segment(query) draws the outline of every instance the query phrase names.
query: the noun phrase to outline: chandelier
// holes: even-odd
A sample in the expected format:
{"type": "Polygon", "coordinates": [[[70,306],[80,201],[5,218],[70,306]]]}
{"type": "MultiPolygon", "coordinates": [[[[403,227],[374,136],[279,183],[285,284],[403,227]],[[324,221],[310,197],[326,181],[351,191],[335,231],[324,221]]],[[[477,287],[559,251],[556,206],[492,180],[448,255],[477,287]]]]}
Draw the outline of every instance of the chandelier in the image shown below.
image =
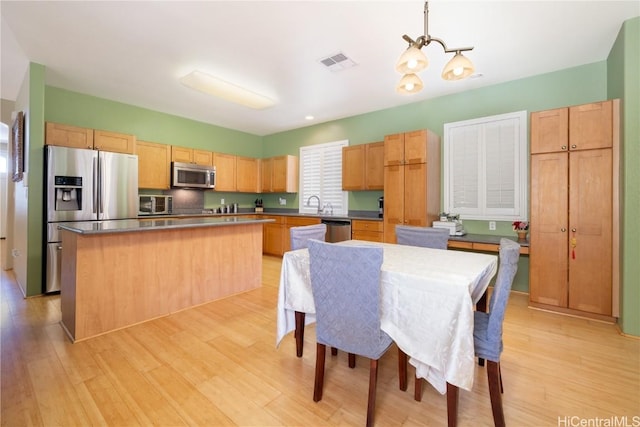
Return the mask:
{"type": "Polygon", "coordinates": [[[421,51],[422,47],[427,46],[432,42],[436,42],[440,44],[446,53],[454,53],[453,57],[445,66],[442,72],[442,78],[446,80],[459,80],[467,78],[474,72],[475,68],[471,61],[462,54],[462,52],[472,50],[474,47],[455,48],[449,49],[443,40],[430,36],[428,30],[428,1],[425,1],[424,12],[424,34],[416,38],[415,41],[405,34],[402,38],[409,43],[409,47],[400,57],[396,65],[396,71],[404,75],[396,87],[397,92],[403,94],[411,94],[419,92],[424,86],[421,80],[416,73],[426,69],[428,65],[428,60],[425,54],[421,51]]]}

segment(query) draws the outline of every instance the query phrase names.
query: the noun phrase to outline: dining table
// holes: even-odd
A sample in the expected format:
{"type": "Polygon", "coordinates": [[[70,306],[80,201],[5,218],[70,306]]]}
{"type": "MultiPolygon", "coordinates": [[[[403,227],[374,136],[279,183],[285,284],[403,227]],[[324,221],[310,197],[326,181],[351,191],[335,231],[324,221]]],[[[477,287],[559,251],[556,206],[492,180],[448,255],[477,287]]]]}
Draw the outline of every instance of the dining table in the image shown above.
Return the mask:
{"type": "MultiPolygon", "coordinates": [[[[348,240],[334,244],[347,245],[373,245],[382,247],[384,256],[381,268],[380,285],[381,327],[408,356],[410,364],[416,368],[416,377],[425,379],[441,394],[446,393],[447,383],[471,391],[473,384],[475,359],[473,334],[474,320],[474,306],[484,295],[491,280],[497,272],[498,256],[490,254],[427,248],[387,243],[353,240],[348,240]]],[[[283,256],[278,294],[276,348],[285,336],[294,330],[301,337],[300,328],[315,322],[315,309],[311,284],[308,248],[285,252],[283,256]],[[296,330],[296,313],[305,315],[299,316],[296,330]]]]}

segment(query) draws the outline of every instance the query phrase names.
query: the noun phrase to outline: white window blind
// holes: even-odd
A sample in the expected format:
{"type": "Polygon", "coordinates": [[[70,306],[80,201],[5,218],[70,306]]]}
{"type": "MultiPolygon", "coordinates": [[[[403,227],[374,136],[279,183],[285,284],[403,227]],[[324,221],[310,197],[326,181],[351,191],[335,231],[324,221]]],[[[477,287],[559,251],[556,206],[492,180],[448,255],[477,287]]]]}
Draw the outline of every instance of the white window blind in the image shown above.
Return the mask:
{"type": "Polygon", "coordinates": [[[310,206],[306,206],[310,196],[319,196],[321,208],[325,207],[325,213],[329,212],[330,205],[334,215],[348,215],[348,193],[342,190],[342,147],[348,146],[348,140],[339,141],[302,147],[300,149],[300,170],[299,213],[316,213],[318,209],[318,202],[315,198],[310,201],[310,206]]]}
{"type": "Polygon", "coordinates": [[[527,148],[526,111],[512,113],[453,123],[445,124],[444,153],[444,206],[447,213],[459,214],[464,219],[522,220],[527,218],[527,148]]]}

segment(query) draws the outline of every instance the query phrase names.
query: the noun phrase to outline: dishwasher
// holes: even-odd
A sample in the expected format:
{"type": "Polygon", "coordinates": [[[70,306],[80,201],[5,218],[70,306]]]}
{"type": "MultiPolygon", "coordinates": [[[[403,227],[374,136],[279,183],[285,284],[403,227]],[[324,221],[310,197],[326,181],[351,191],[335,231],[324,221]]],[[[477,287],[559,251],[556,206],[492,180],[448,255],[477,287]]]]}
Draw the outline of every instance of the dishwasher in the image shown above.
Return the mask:
{"type": "Polygon", "coordinates": [[[332,243],[349,240],[351,240],[351,219],[326,219],[324,218],[320,221],[327,226],[326,241],[332,243]]]}

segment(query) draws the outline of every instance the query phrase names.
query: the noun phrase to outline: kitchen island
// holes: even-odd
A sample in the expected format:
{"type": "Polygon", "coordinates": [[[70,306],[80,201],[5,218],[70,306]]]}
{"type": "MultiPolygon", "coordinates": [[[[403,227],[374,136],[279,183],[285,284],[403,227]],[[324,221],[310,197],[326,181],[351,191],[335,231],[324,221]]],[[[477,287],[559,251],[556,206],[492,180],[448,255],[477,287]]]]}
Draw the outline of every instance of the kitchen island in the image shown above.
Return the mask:
{"type": "Polygon", "coordinates": [[[62,326],[73,342],[83,340],[225,297],[260,287],[262,278],[262,224],[271,220],[237,217],[218,218],[152,219],[60,223],[62,242],[61,295],[62,326]]]}

